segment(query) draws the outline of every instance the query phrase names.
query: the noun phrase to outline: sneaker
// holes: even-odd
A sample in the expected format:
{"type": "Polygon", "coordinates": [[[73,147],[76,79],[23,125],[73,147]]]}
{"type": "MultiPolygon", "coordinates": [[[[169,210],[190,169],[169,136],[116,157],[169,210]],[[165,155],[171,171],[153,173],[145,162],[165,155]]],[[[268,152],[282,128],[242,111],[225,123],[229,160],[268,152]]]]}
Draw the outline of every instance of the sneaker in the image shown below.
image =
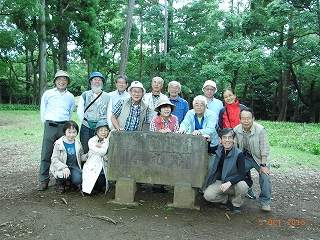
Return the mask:
{"type": "Polygon", "coordinates": [[[271,210],[271,209],[270,205],[262,205],[261,210],[264,212],[270,212],[271,210]]]}
{"type": "Polygon", "coordinates": [[[228,204],[226,203],[222,203],[221,201],[220,205],[220,209],[226,210],[227,208],[228,210],[228,204]]]}
{"type": "Polygon", "coordinates": [[[38,189],[40,191],[46,191],[48,188],[49,181],[47,180],[43,181],[41,181],[38,189]]]}
{"type": "Polygon", "coordinates": [[[256,196],[253,191],[252,188],[249,188],[247,193],[246,196],[247,198],[252,199],[256,199],[256,196]]]}
{"type": "Polygon", "coordinates": [[[233,206],[233,213],[238,214],[242,213],[242,208],[241,207],[237,207],[233,206]]]}
{"type": "Polygon", "coordinates": [[[65,191],[65,186],[61,185],[59,185],[57,191],[58,194],[62,194],[65,193],[66,189],[65,191]]]}

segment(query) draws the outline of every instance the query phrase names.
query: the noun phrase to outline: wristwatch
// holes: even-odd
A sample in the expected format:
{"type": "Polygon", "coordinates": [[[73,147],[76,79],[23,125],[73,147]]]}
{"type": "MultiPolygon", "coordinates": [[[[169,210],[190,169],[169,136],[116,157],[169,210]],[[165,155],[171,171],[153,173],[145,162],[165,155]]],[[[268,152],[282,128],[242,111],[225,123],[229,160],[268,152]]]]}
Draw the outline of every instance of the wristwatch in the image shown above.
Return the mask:
{"type": "Polygon", "coordinates": [[[260,164],[261,167],[266,167],[266,164],[260,164]]]}

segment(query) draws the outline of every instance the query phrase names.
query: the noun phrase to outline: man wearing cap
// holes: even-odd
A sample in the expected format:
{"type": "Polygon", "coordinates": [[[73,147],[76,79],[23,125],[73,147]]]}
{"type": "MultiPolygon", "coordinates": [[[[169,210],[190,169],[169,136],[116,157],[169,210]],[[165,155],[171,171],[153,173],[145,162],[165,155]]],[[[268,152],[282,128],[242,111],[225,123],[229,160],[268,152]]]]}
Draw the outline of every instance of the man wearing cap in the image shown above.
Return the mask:
{"type": "Polygon", "coordinates": [[[81,122],[82,122],[80,132],[80,140],[82,144],[85,154],[89,151],[88,143],[89,139],[95,135],[95,129],[96,125],[99,120],[107,120],[107,109],[110,101],[110,97],[107,93],[102,90],[106,82],[105,78],[104,78],[100,72],[93,72],[90,76],[87,83],[91,86],[91,90],[83,92],[79,100],[77,111],[78,116],[81,122]]]}
{"type": "Polygon", "coordinates": [[[108,93],[110,97],[110,101],[107,112],[108,118],[108,124],[110,129],[114,129],[114,127],[111,121],[112,108],[113,108],[118,101],[127,97],[130,97],[130,95],[126,90],[128,86],[128,79],[126,75],[121,74],[115,77],[115,85],[117,89],[118,90],[113,91],[108,93]]]}
{"type": "Polygon", "coordinates": [[[41,154],[41,160],[39,174],[39,179],[40,183],[39,190],[44,191],[48,189],[48,185],[50,180],[49,171],[50,166],[51,162],[51,157],[53,150],[54,142],[65,134],[63,132],[63,127],[66,122],[70,120],[75,104],[74,95],[69,92],[67,88],[70,82],[70,78],[67,72],[60,70],[55,74],[54,81],[55,88],[45,91],[42,96],[41,101],[40,112],[41,120],[44,124],[44,131],[41,154]]]}
{"type": "Polygon", "coordinates": [[[176,132],[180,129],[179,128],[178,118],[174,115],[172,113],[176,108],[177,107],[168,100],[160,100],[156,108],[154,110],[159,114],[151,120],[150,125],[150,131],[157,132],[167,133],[172,132],[176,132]]]}
{"type": "MultiPolygon", "coordinates": [[[[223,108],[223,104],[221,100],[215,98],[214,95],[217,91],[216,83],[215,82],[211,80],[207,80],[204,84],[202,89],[207,100],[207,108],[214,112],[218,118],[220,110],[223,108]]],[[[217,117],[217,121],[215,124],[217,127],[218,123],[218,119],[217,117]]]]}
{"type": "Polygon", "coordinates": [[[130,97],[119,100],[112,110],[111,120],[113,125],[115,129],[119,130],[134,131],[141,131],[145,119],[149,117],[148,115],[149,109],[148,111],[148,106],[142,99],[142,98],[146,91],[142,83],[138,81],[133,81],[128,89],[130,97]]]}
{"type": "Polygon", "coordinates": [[[179,94],[181,91],[181,85],[179,82],[175,81],[171,81],[168,85],[169,99],[170,102],[176,106],[176,110],[175,110],[171,113],[176,116],[177,116],[179,124],[182,122],[186,114],[189,110],[189,105],[187,101],[179,96],[179,94]]]}
{"type": "Polygon", "coordinates": [[[148,93],[145,94],[143,98],[144,101],[148,104],[150,111],[150,119],[146,119],[149,123],[157,114],[156,110],[155,112],[154,110],[160,100],[168,100],[168,97],[162,93],[161,92],[162,89],[164,85],[164,80],[160,77],[154,77],[151,82],[152,92],[148,93]]]}

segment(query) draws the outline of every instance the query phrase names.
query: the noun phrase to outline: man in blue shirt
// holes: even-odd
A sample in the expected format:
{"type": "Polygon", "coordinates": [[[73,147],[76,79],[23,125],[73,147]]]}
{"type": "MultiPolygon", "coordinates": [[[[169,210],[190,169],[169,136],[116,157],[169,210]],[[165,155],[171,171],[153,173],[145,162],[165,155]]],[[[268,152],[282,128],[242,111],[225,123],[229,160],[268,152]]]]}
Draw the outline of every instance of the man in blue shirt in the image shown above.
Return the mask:
{"type": "Polygon", "coordinates": [[[169,99],[170,102],[176,106],[176,109],[172,114],[178,117],[178,121],[179,125],[180,125],[184,118],[186,114],[189,110],[189,105],[187,101],[179,96],[179,94],[181,91],[181,85],[179,82],[175,81],[171,81],[168,85],[169,99]]]}
{"type": "Polygon", "coordinates": [[[41,120],[44,124],[44,131],[41,155],[41,159],[39,175],[39,179],[40,183],[39,190],[44,191],[48,189],[48,185],[50,180],[49,172],[49,168],[51,163],[51,157],[55,141],[64,135],[63,132],[63,127],[65,123],[70,120],[73,110],[75,106],[75,102],[74,95],[72,94],[66,89],[70,82],[70,78],[67,72],[60,70],[55,74],[55,77],[53,81],[55,85],[55,88],[45,91],[41,99],[40,114],[41,120]]]}

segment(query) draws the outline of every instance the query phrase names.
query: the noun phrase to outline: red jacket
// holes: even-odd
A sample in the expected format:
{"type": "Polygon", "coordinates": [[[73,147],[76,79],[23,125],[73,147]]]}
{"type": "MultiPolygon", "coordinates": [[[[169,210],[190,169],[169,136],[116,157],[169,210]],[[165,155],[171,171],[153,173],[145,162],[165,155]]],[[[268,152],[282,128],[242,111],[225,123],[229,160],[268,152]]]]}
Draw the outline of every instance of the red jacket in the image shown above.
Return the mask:
{"type": "MultiPolygon", "coordinates": [[[[162,117],[159,115],[154,118],[154,123],[155,121],[157,131],[161,129],[164,129],[164,125],[162,121],[162,117]]],[[[176,122],[176,118],[174,118],[171,114],[169,117],[169,129],[172,131],[174,131],[174,125],[176,122]]]]}
{"type": "Polygon", "coordinates": [[[239,103],[239,100],[236,99],[235,103],[231,104],[224,103],[225,106],[220,110],[219,117],[219,127],[222,128],[233,128],[239,124],[240,124],[240,110],[246,108],[246,106],[242,104],[239,103]]]}

